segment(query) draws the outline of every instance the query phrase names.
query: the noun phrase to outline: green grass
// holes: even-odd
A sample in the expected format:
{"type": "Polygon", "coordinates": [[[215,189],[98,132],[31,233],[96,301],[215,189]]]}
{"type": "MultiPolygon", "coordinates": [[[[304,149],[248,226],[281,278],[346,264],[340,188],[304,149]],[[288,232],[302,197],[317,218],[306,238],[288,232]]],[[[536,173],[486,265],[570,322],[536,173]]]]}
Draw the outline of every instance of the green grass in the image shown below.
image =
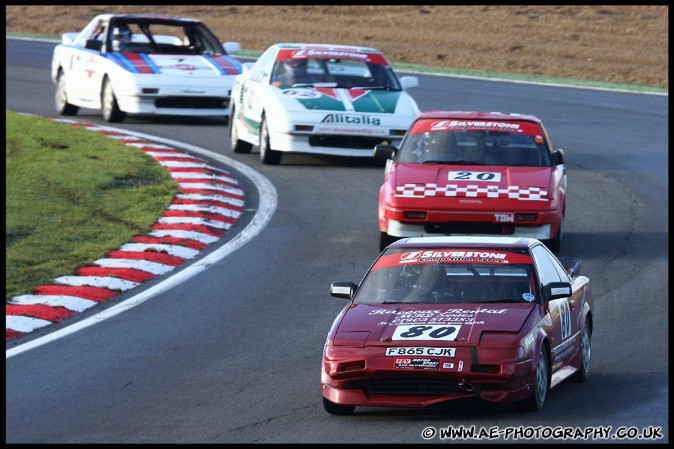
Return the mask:
{"type": "Polygon", "coordinates": [[[125,243],[131,242],[134,236],[147,234],[178,192],[177,184],[171,180],[169,173],[149,156],[137,149],[87,129],[39,117],[21,115],[6,110],[6,301],[19,294],[28,293],[34,288],[51,282],[58,276],[73,274],[78,267],[89,264],[125,243]]]}

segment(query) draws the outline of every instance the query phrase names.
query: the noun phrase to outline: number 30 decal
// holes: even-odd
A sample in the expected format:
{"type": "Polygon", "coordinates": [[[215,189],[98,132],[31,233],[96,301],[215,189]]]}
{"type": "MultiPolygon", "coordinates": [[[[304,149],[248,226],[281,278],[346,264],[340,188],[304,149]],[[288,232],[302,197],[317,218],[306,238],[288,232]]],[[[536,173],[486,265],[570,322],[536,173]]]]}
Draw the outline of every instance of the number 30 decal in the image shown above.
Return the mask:
{"type": "Polygon", "coordinates": [[[559,304],[560,323],[561,329],[561,337],[563,341],[571,335],[571,322],[570,309],[567,298],[564,298],[559,304]]]}
{"type": "Polygon", "coordinates": [[[448,181],[471,181],[494,182],[501,182],[501,173],[495,172],[484,172],[462,171],[449,171],[448,174],[448,181]]]}
{"type": "Polygon", "coordinates": [[[397,326],[391,340],[445,340],[454,341],[461,327],[460,325],[417,325],[415,326],[397,326]]]}

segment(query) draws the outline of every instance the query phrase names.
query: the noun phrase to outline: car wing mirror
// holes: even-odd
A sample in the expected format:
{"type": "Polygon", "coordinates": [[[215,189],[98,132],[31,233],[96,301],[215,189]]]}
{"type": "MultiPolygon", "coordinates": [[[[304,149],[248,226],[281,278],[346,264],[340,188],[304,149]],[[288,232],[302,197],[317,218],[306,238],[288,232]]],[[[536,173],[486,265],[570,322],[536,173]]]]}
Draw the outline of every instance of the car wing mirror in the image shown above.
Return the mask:
{"type": "Polygon", "coordinates": [[[332,282],[331,285],[331,291],[330,289],[331,296],[348,299],[352,299],[357,287],[357,285],[351,282],[332,282]]]}
{"type": "Polygon", "coordinates": [[[388,144],[377,144],[374,148],[373,153],[374,157],[380,159],[392,159],[395,157],[397,150],[398,150],[396,146],[388,144]]]}
{"type": "Polygon", "coordinates": [[[545,301],[568,297],[572,295],[572,288],[570,282],[553,282],[546,284],[543,288],[543,297],[545,301]]]}
{"type": "Polygon", "coordinates": [[[249,78],[251,81],[260,82],[264,79],[265,75],[263,71],[259,69],[255,69],[255,70],[250,71],[249,78]]]}
{"type": "Polygon", "coordinates": [[[251,71],[255,64],[254,62],[244,62],[242,65],[242,73],[246,74],[247,73],[251,71]]]}
{"type": "Polygon", "coordinates": [[[564,164],[564,152],[562,149],[558,149],[552,152],[552,158],[554,165],[560,165],[564,164]]]}
{"type": "Polygon", "coordinates": [[[61,40],[62,44],[67,45],[72,45],[78,36],[79,33],[75,32],[66,32],[68,33],[63,33],[61,36],[61,40]]]}
{"type": "Polygon", "coordinates": [[[85,48],[92,50],[99,51],[101,51],[102,47],[102,41],[94,39],[88,39],[85,44],[85,48]]]}
{"type": "Polygon", "coordinates": [[[237,53],[241,51],[240,43],[238,42],[225,42],[224,41],[223,46],[227,54],[232,54],[237,53]]]}
{"type": "Polygon", "coordinates": [[[399,80],[403,89],[404,90],[405,90],[416,87],[419,85],[418,77],[414,76],[404,76],[399,79],[399,80]]]}

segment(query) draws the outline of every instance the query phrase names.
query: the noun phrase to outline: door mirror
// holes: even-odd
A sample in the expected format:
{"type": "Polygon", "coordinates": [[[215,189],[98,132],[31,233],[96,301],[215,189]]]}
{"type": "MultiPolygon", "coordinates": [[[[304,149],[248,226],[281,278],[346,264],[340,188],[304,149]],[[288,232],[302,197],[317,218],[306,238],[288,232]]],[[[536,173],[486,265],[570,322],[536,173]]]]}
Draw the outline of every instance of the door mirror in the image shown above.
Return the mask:
{"type": "Polygon", "coordinates": [[[250,81],[261,82],[266,74],[261,70],[257,69],[258,70],[252,70],[249,75],[249,79],[250,81]]]}
{"type": "Polygon", "coordinates": [[[343,298],[348,299],[352,299],[354,294],[357,287],[355,283],[349,282],[331,282],[331,295],[335,297],[343,298]]]}
{"type": "Polygon", "coordinates": [[[570,282],[552,282],[543,286],[543,297],[545,301],[549,301],[555,299],[568,297],[572,295],[572,288],[570,282]]]}
{"type": "Polygon", "coordinates": [[[400,82],[403,89],[404,90],[408,90],[406,89],[417,87],[419,84],[418,78],[415,76],[404,76],[400,78],[400,82]]]}
{"type": "Polygon", "coordinates": [[[223,46],[227,54],[232,54],[240,52],[241,48],[239,42],[225,42],[224,41],[223,46]]]}
{"type": "Polygon", "coordinates": [[[398,150],[396,146],[388,144],[377,144],[374,148],[373,153],[374,157],[380,159],[393,159],[397,151],[398,150]]]}

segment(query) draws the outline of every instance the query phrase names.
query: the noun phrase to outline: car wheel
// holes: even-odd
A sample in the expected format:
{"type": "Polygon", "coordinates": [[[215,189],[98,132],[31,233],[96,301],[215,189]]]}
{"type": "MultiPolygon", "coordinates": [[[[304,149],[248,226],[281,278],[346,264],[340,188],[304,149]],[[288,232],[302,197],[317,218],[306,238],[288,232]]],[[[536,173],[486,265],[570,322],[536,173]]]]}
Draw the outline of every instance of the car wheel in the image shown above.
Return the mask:
{"type": "Polygon", "coordinates": [[[79,111],[79,107],[69,103],[67,99],[65,76],[61,69],[58,74],[57,81],[55,99],[55,105],[57,113],[61,115],[74,115],[79,111]]]}
{"type": "Polygon", "coordinates": [[[536,366],[535,373],[532,395],[531,397],[524,400],[520,404],[523,410],[532,412],[539,411],[543,408],[549,388],[549,370],[548,361],[544,347],[542,347],[538,358],[538,362],[536,366]]]}
{"type": "Polygon", "coordinates": [[[252,148],[252,144],[241,140],[238,137],[238,127],[236,117],[236,112],[233,108],[229,122],[230,130],[230,145],[233,152],[238,153],[249,153],[252,148]]]}
{"type": "Polygon", "coordinates": [[[334,403],[330,401],[323,397],[323,405],[325,410],[329,413],[335,415],[348,415],[353,413],[355,409],[355,406],[347,405],[342,405],[334,403]]]}
{"type": "Polygon", "coordinates": [[[264,164],[275,165],[279,164],[281,159],[282,153],[279,151],[272,150],[270,147],[270,143],[267,123],[265,117],[263,116],[260,129],[260,141],[259,145],[260,151],[260,158],[264,164]]]}
{"type": "Polygon", "coordinates": [[[584,382],[588,379],[590,371],[591,353],[591,330],[589,320],[586,318],[584,325],[582,334],[581,357],[581,361],[579,369],[569,378],[575,382],[584,382]]]}
{"type": "Polygon", "coordinates": [[[382,232],[380,232],[380,240],[379,247],[380,251],[382,251],[389,245],[394,242],[398,240],[399,238],[391,236],[386,233],[382,232]]]}
{"type": "Polygon", "coordinates": [[[112,88],[110,81],[106,78],[104,82],[102,103],[103,109],[103,116],[105,121],[113,123],[119,123],[124,121],[126,114],[119,109],[118,103],[112,88]]]}

